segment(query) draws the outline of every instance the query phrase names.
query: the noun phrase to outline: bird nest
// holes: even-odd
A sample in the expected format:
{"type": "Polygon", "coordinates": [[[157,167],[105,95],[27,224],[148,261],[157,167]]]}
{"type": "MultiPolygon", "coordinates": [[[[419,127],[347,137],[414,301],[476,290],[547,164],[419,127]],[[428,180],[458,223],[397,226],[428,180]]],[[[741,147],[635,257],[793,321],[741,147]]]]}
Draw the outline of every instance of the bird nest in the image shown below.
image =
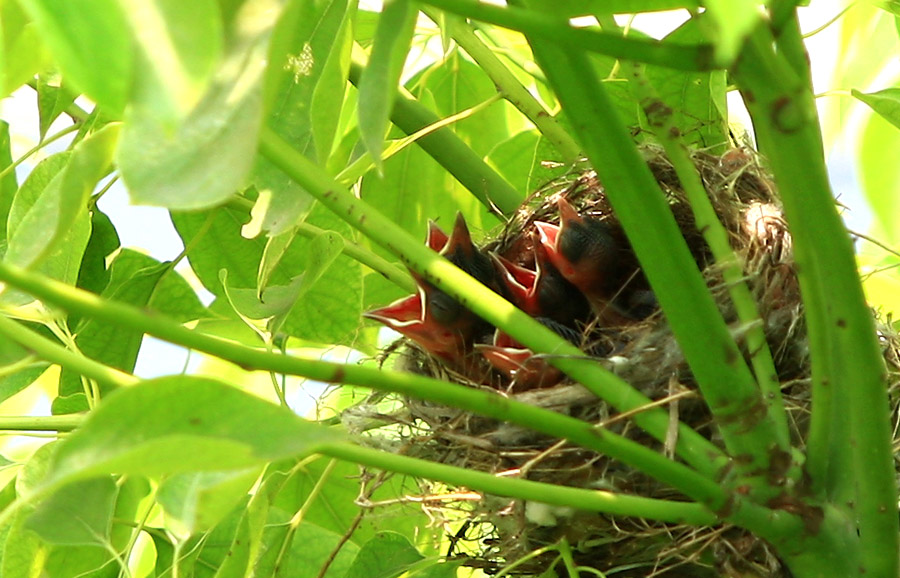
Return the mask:
{"type": "MultiPolygon", "coordinates": [[[[540,504],[486,496],[463,507],[465,521],[453,537],[450,555],[492,574],[505,567],[511,574],[540,575],[559,559],[557,550],[540,550],[565,540],[576,563],[621,577],[790,576],[768,545],[742,529],[727,524],[703,528],[555,508],[540,504]]],[[[719,444],[713,418],[697,392],[694,379],[662,312],[657,308],[634,255],[596,174],[584,166],[536,191],[500,231],[482,245],[481,251],[503,257],[503,262],[534,270],[540,257],[538,228],[560,224],[560,198],[581,216],[602,224],[618,249],[604,276],[617,285],[602,301],[614,309],[612,316],[596,305],[586,314],[567,322],[582,350],[669,412],[674,427],[679,420],[719,444]]],[[[358,405],[345,413],[344,422],[368,444],[451,465],[494,474],[504,473],[535,481],[664,499],[685,500],[679,492],[613,459],[524,428],[430,402],[411,399],[395,400],[393,409],[381,398],[358,405]]],[[[731,245],[744,267],[745,280],[753,294],[780,381],[794,443],[803,446],[810,404],[808,348],[791,240],[773,182],[754,151],[735,148],[719,156],[696,150],[692,156],[713,206],[729,234],[731,245]]],[[[671,456],[675,439],[657,442],[622,415],[580,385],[565,378],[524,382],[524,371],[509,371],[480,359],[472,364],[449,363],[415,341],[403,338],[383,352],[381,360],[401,369],[477,388],[492,388],[517,400],[602,426],[671,456]]],[[[713,260],[670,162],[658,148],[646,145],[641,151],[664,193],[687,244],[737,342],[749,359],[744,338],[747,329],[737,320],[720,267],[713,260]]],[[[892,400],[899,398],[900,362],[898,339],[883,325],[883,351],[890,371],[892,400]]],[[[476,358],[480,347],[491,348],[491,334],[474,334],[476,358]]],[[[552,370],[541,355],[528,362],[552,370]]],[[[447,515],[459,524],[459,514],[447,515]]]]}

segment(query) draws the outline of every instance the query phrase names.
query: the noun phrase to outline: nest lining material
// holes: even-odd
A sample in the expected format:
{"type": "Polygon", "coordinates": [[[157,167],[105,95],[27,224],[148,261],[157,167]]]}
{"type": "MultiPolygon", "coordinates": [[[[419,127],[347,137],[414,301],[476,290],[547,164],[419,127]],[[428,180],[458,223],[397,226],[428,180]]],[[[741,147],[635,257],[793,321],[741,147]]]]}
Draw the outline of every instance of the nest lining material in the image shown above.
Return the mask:
{"type": "MultiPolygon", "coordinates": [[[[617,576],[790,576],[768,545],[742,530],[728,525],[699,528],[579,512],[487,496],[471,513],[467,527],[480,526],[482,534],[465,557],[467,564],[492,572],[564,537],[572,545],[577,562],[617,576]]],[[[790,234],[782,215],[773,182],[751,149],[733,149],[720,156],[698,151],[692,156],[717,213],[728,231],[733,248],[744,264],[746,279],[754,295],[780,380],[795,443],[804,440],[809,408],[809,358],[798,285],[795,275],[790,234]]],[[[514,471],[522,478],[562,485],[600,489],[663,499],[685,499],[682,495],[623,464],[523,428],[433,403],[403,398],[403,410],[387,413],[377,404],[363,404],[346,412],[345,421],[353,431],[373,419],[402,426],[359,434],[363,442],[385,448],[401,448],[409,455],[490,473],[514,471]]],[[[715,442],[717,435],[707,408],[696,393],[691,373],[662,313],[657,310],[644,318],[612,327],[587,322],[581,329],[583,344],[606,343],[596,361],[669,410],[674,423],[680,420],[715,442]]],[[[392,358],[397,368],[476,387],[494,387],[518,400],[600,425],[671,455],[674,439],[664,445],[651,438],[581,386],[568,380],[552,387],[517,392],[515,385],[497,377],[480,384],[454,372],[411,341],[403,340],[383,357],[392,358]]],[[[483,247],[504,256],[529,255],[534,221],[558,223],[556,201],[561,195],[582,214],[604,220],[624,240],[624,234],[594,172],[583,168],[553,182],[532,195],[497,236],[483,247]]],[[[644,146],[645,159],[667,197],[674,216],[724,316],[742,348],[744,330],[737,321],[722,277],[709,253],[671,164],[657,147],[644,146]]],[[[900,382],[899,341],[885,329],[882,341],[895,392],[900,382]]],[[[556,557],[550,553],[517,566],[513,574],[540,575],[556,557]]]]}

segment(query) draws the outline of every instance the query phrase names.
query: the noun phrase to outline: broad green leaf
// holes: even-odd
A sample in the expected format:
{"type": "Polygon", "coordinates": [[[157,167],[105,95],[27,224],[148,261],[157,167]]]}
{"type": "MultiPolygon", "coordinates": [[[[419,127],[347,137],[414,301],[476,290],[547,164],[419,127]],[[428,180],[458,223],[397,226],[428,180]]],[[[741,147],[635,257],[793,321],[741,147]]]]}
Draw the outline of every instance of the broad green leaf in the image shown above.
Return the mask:
{"type": "Polygon", "coordinates": [[[321,76],[313,91],[311,105],[311,116],[313,137],[316,147],[316,158],[327,160],[332,150],[348,84],[347,80],[352,46],[351,23],[356,4],[351,2],[349,8],[344,13],[340,28],[335,35],[335,42],[325,61],[321,76]]]}
{"type": "Polygon", "coordinates": [[[180,555],[183,559],[178,561],[178,576],[192,576],[196,578],[212,578],[218,570],[231,556],[231,547],[235,534],[239,531],[242,515],[247,506],[247,497],[210,531],[193,537],[182,544],[180,555]]]}
{"type": "Polygon", "coordinates": [[[134,54],[132,40],[122,8],[117,0],[83,0],[79,2],[70,2],[66,0],[20,0],[24,9],[31,17],[40,33],[40,37],[48,48],[65,77],[77,90],[86,94],[109,113],[119,115],[124,110],[131,90],[134,67],[134,54]]]}
{"type": "MultiPolygon", "coordinates": [[[[324,231],[323,233],[310,240],[306,253],[308,257],[304,274],[304,280],[300,291],[291,304],[293,306],[302,306],[301,303],[309,292],[329,271],[332,265],[341,253],[344,245],[344,240],[340,235],[332,231],[324,231]]],[[[281,327],[290,311],[284,311],[275,318],[270,325],[270,331],[277,332],[281,327]]],[[[358,268],[355,263],[350,265],[354,277],[358,276],[358,268]]],[[[260,287],[266,289],[261,282],[260,287]]],[[[270,254],[267,250],[266,255],[270,254]]]]}
{"type": "MultiPolygon", "coordinates": [[[[262,542],[266,554],[257,562],[255,576],[272,576],[276,575],[294,578],[317,578],[321,570],[331,555],[341,543],[344,532],[333,532],[310,523],[301,523],[294,533],[288,533],[286,524],[269,526],[262,542]],[[285,544],[286,539],[291,542],[285,544]]],[[[358,546],[350,541],[341,546],[322,578],[344,578],[358,550],[358,546]]]]}
{"type": "Polygon", "coordinates": [[[856,98],[866,104],[879,115],[896,127],[900,129],[900,88],[890,88],[871,93],[863,93],[855,89],[851,89],[851,94],[856,98]]]}
{"type": "MultiPolygon", "coordinates": [[[[0,180],[0,259],[5,254],[7,243],[7,223],[9,215],[18,187],[15,170],[9,170],[0,180]]],[[[0,171],[7,170],[12,164],[12,160],[10,143],[9,124],[4,121],[0,120],[0,171]]]]}
{"type": "Polygon", "coordinates": [[[406,537],[394,532],[381,532],[362,546],[344,578],[395,578],[406,571],[415,563],[420,561],[424,558],[409,541],[406,537]]]}
{"type": "MultiPolygon", "coordinates": [[[[98,294],[102,292],[109,282],[110,276],[110,270],[107,265],[107,259],[114,251],[120,247],[120,241],[115,227],[107,215],[95,205],[91,210],[91,235],[83,257],[76,286],[98,294]]],[[[70,313],[69,321],[72,325],[73,317],[70,313]]]]}
{"type": "MultiPolygon", "coordinates": [[[[727,111],[725,100],[726,83],[724,70],[717,70],[710,72],[685,72],[654,66],[646,66],[646,75],[662,101],[671,109],[671,120],[679,131],[685,144],[709,150],[721,147],[728,142],[728,132],[727,119],[722,113],[727,111]]],[[[695,44],[704,40],[697,19],[691,19],[667,36],[664,40],[684,44],[695,44]]],[[[651,132],[658,129],[650,127],[651,132]]]]}
{"type": "Polygon", "coordinates": [[[43,567],[44,575],[56,578],[117,578],[119,570],[118,563],[112,553],[107,549],[108,545],[56,545],[52,546],[43,567]]]}
{"type": "MultiPolygon", "coordinates": [[[[207,289],[220,297],[225,293],[219,277],[221,269],[227,270],[229,290],[236,288],[257,290],[259,267],[265,248],[265,241],[260,238],[247,239],[240,235],[241,227],[249,219],[247,214],[231,207],[223,207],[210,212],[173,213],[173,222],[189,250],[188,255],[192,268],[207,289]]],[[[323,343],[337,343],[348,338],[358,326],[361,307],[361,265],[341,255],[334,267],[329,267],[317,283],[310,288],[304,299],[294,306],[282,328],[288,334],[323,343]]],[[[269,286],[288,286],[295,277],[307,270],[311,262],[310,243],[309,239],[295,238],[267,279],[269,286]]],[[[353,236],[350,227],[326,209],[316,205],[307,221],[326,230],[332,230],[346,237],[353,236]]]]}
{"type": "MultiPolygon", "coordinates": [[[[49,363],[36,361],[19,370],[11,373],[6,372],[11,368],[0,368],[0,402],[4,401],[28,387],[33,383],[50,367],[49,363]]],[[[4,349],[1,345],[0,349],[4,349]]]]}
{"type": "Polygon", "coordinates": [[[111,472],[147,475],[161,475],[195,471],[217,471],[246,468],[268,461],[313,452],[319,444],[338,438],[338,433],[302,420],[287,409],[271,404],[245,392],[210,379],[176,376],[147,381],[137,386],[118,390],[109,396],[88,416],[83,425],[61,443],[54,457],[48,483],[59,484],[111,472]]]}
{"type": "Polygon", "coordinates": [[[209,88],[182,122],[173,123],[159,111],[153,94],[138,93],[128,112],[118,156],[119,166],[133,202],[177,209],[196,209],[220,204],[242,187],[254,161],[261,118],[261,90],[270,33],[281,7],[281,0],[246,0],[224,32],[228,41],[221,64],[213,75],[209,88]]]}
{"type": "Polygon", "coordinates": [[[756,2],[752,0],[703,0],[702,4],[706,7],[706,14],[710,17],[704,19],[704,24],[707,28],[706,37],[713,43],[716,62],[722,67],[729,66],[736,58],[746,38],[761,19],[761,13],[756,2]]]}
{"type": "MultiPolygon", "coordinates": [[[[428,91],[434,105],[434,110],[443,118],[476,106],[496,97],[497,89],[492,80],[475,64],[462,56],[459,50],[455,50],[446,58],[423,71],[408,83],[411,91],[421,101],[427,101],[423,97],[423,92],[428,91]]],[[[503,100],[494,103],[471,116],[450,125],[450,129],[477,153],[483,157],[498,144],[511,136],[507,123],[507,115],[512,108],[503,100]]]]}
{"type": "Polygon", "coordinates": [[[110,535],[110,544],[118,551],[123,551],[131,540],[135,528],[126,521],[133,520],[137,521],[143,507],[142,502],[151,492],[151,485],[144,477],[130,476],[119,480],[117,497],[114,512],[114,520],[110,535]]]}
{"type": "MultiPolygon", "coordinates": [[[[57,250],[62,243],[70,247],[74,241],[71,235],[76,224],[82,228],[77,232],[89,234],[89,220],[87,212],[88,197],[96,184],[108,172],[118,136],[118,125],[108,125],[77,145],[70,155],[63,154],[56,158],[31,188],[27,189],[23,186],[13,203],[7,232],[9,244],[6,256],[8,262],[24,267],[33,265],[57,250]]],[[[67,273],[74,276],[63,279],[74,284],[88,236],[84,236],[83,243],[78,249],[76,263],[67,264],[67,273]]],[[[64,256],[72,257],[72,251],[63,247],[64,256]]]]}
{"type": "Polygon", "coordinates": [[[81,480],[64,486],[39,503],[26,522],[26,527],[34,531],[46,542],[56,544],[83,545],[101,545],[107,542],[117,493],[117,486],[110,476],[81,480]]]}
{"type": "Polygon", "coordinates": [[[555,155],[555,148],[535,130],[521,132],[496,146],[487,158],[488,162],[515,187],[526,195],[530,195],[555,177],[561,176],[571,168],[564,165],[555,165],[546,162],[552,160],[555,155]]]}
{"type": "Polygon", "coordinates": [[[167,516],[167,525],[174,534],[183,538],[207,531],[213,527],[235,508],[238,503],[243,499],[259,476],[260,472],[258,467],[249,469],[223,472],[190,472],[178,474],[167,478],[161,483],[157,493],[157,500],[167,516]]]}
{"type": "Polygon", "coordinates": [[[33,77],[43,66],[45,56],[39,32],[22,10],[17,1],[5,0],[0,3],[0,51],[0,98],[5,97],[33,77]]]}
{"type": "MultiPolygon", "coordinates": [[[[869,2],[853,4],[852,9],[844,13],[839,20],[840,32],[834,60],[832,64],[834,76],[830,85],[838,87],[848,87],[871,86],[897,52],[898,36],[894,17],[877,8],[869,2]],[[865,54],[866,58],[860,58],[859,54],[865,54]],[[876,46],[881,50],[872,50],[876,46]]],[[[847,126],[846,120],[851,112],[851,108],[858,106],[856,99],[840,98],[817,99],[817,106],[820,111],[820,121],[823,126],[823,139],[827,150],[845,133],[847,126]]]]}
{"type": "Polygon", "coordinates": [[[152,532],[150,534],[156,553],[155,578],[172,578],[175,574],[175,550],[173,545],[168,536],[161,532],[152,532]]]}
{"type": "Polygon", "coordinates": [[[294,305],[280,327],[282,332],[322,344],[350,344],[359,326],[362,303],[362,266],[348,256],[337,254],[343,244],[336,235],[352,239],[354,234],[350,226],[320,204],[315,204],[306,222],[330,232],[316,239],[296,238],[282,262],[281,270],[292,271],[291,260],[297,255],[297,270],[306,271],[313,278],[317,278],[294,305]]]}
{"type": "MultiPolygon", "coordinates": [[[[77,332],[76,343],[79,349],[85,356],[110,366],[128,372],[132,372],[144,337],[143,332],[89,318],[81,327],[69,327],[77,332]]],[[[130,250],[125,250],[118,254],[111,267],[110,282],[102,293],[102,297],[145,308],[168,267],[130,250]]],[[[82,377],[64,367],[60,375],[59,396],[67,396],[83,391],[82,377]]],[[[110,392],[105,384],[99,386],[101,395],[105,395],[110,392]]],[[[89,409],[83,406],[82,411],[89,409]]]]}
{"type": "Polygon", "coordinates": [[[879,115],[872,115],[869,120],[860,138],[858,152],[859,174],[864,193],[871,207],[878,227],[873,234],[880,240],[891,245],[896,245],[900,240],[900,231],[896,225],[900,216],[900,166],[894,161],[894,154],[900,146],[900,131],[879,115]]]}
{"type": "MultiPolygon", "coordinates": [[[[342,53],[347,51],[348,23],[353,15],[353,4],[345,0],[294,0],[288,7],[276,27],[270,49],[270,65],[265,80],[267,125],[292,144],[295,148],[323,166],[328,158],[346,87],[346,59],[342,53]]],[[[284,233],[307,215],[312,205],[313,198],[261,155],[258,159],[252,180],[261,193],[253,212],[254,218],[244,234],[254,237],[264,231],[272,235],[284,233]]]]}
{"type": "MultiPolygon", "coordinates": [[[[281,470],[281,464],[270,464],[259,487],[250,498],[245,508],[241,511],[228,553],[216,570],[215,578],[244,578],[255,559],[258,553],[272,500],[278,494],[289,474],[281,470]]],[[[293,460],[287,460],[286,469],[293,467],[293,460]]]]}
{"type": "MultiPolygon", "coordinates": [[[[258,267],[265,245],[265,240],[261,238],[244,238],[241,234],[241,227],[251,219],[247,212],[228,206],[224,206],[207,211],[183,212],[171,212],[172,221],[184,244],[188,248],[187,257],[194,272],[207,290],[218,296],[224,296],[224,291],[220,281],[219,272],[223,269],[227,270],[229,283],[234,287],[255,288],[258,267]]],[[[274,276],[272,281],[282,285],[289,278],[274,276]]]]}
{"type": "Polygon", "coordinates": [[[77,95],[66,87],[62,78],[58,75],[40,74],[37,80],[38,109],[40,121],[39,126],[40,139],[43,140],[50,126],[74,101],[77,95]]]}
{"type": "Polygon", "coordinates": [[[15,514],[10,524],[4,526],[5,537],[2,544],[2,552],[0,552],[0,576],[6,577],[19,576],[41,576],[41,570],[47,557],[48,547],[43,544],[36,533],[25,527],[27,512],[21,511],[15,514]]]}
{"type": "Polygon", "coordinates": [[[305,274],[297,275],[288,285],[271,285],[260,292],[254,288],[243,288],[231,287],[228,282],[228,270],[223,268],[220,272],[220,279],[229,303],[242,316],[255,320],[267,319],[277,315],[286,313],[295,302],[302,291],[305,283],[305,274]]]}
{"type": "Polygon", "coordinates": [[[379,172],[383,169],[381,159],[384,141],[403,66],[410,48],[418,12],[411,0],[387,0],[383,6],[376,29],[371,54],[359,85],[360,96],[358,110],[360,131],[363,143],[375,162],[379,172]]]}
{"type": "MultiPolygon", "coordinates": [[[[335,533],[341,533],[349,526],[360,512],[360,508],[355,501],[360,492],[359,465],[338,460],[329,468],[330,460],[322,458],[303,465],[286,482],[274,498],[273,506],[287,512],[294,512],[306,505],[304,521],[335,533]],[[316,484],[321,484],[318,496],[311,504],[305,504],[316,484]],[[321,482],[321,478],[326,475],[327,479],[321,482]]],[[[416,481],[402,476],[394,476],[376,489],[370,499],[394,504],[380,507],[376,515],[365,516],[349,540],[360,546],[384,529],[382,520],[391,519],[391,529],[409,536],[418,535],[422,538],[422,511],[397,498],[416,492],[416,481]]],[[[429,541],[423,538],[420,542],[429,541]]]]}
{"type": "Polygon", "coordinates": [[[135,75],[135,98],[145,105],[153,106],[156,117],[171,126],[185,117],[197,104],[205,92],[222,52],[223,33],[218,4],[215,0],[194,0],[187,2],[176,0],[119,0],[136,46],[135,75]]]}
{"type": "Polygon", "coordinates": [[[17,462],[12,461],[8,459],[2,455],[0,455],[0,471],[1,471],[10,467],[17,465],[17,462]]]}

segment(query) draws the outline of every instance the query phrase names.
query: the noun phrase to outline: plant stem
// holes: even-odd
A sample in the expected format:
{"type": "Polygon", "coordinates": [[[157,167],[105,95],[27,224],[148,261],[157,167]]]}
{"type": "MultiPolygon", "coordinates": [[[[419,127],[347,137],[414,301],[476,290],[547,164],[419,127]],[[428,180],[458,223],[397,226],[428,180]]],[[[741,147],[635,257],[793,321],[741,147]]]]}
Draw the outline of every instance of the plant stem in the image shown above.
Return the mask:
{"type": "Polygon", "coordinates": [[[0,430],[5,431],[33,431],[37,432],[44,431],[66,432],[75,430],[81,425],[84,419],[84,415],[78,414],[69,414],[71,415],[48,416],[0,416],[0,430]]]}
{"type": "MultiPolygon", "coordinates": [[[[507,398],[492,390],[479,390],[413,374],[385,371],[372,367],[279,355],[198,333],[160,315],[149,315],[132,306],[112,301],[4,263],[0,263],[0,279],[47,302],[79,314],[137,330],[190,349],[195,349],[234,363],[247,370],[262,370],[305,377],[323,382],[356,385],[382,391],[392,392],[448,405],[519,425],[556,437],[567,439],[578,445],[622,461],[675,488],[714,511],[724,507],[730,498],[710,477],[669,459],[648,447],[582,421],[507,398]]],[[[713,452],[706,454],[708,462],[715,454],[716,448],[712,446],[713,452]]]]}
{"type": "MultiPolygon", "coordinates": [[[[342,253],[364,265],[406,291],[415,292],[417,288],[413,279],[406,271],[373,252],[366,249],[346,238],[342,238],[343,242],[342,253]]],[[[305,222],[300,222],[294,226],[297,233],[307,238],[314,238],[324,234],[325,230],[305,222]]],[[[254,202],[242,197],[236,196],[228,201],[228,206],[245,212],[249,215],[253,207],[254,202]]]]}
{"type": "MultiPolygon", "coordinates": [[[[488,46],[481,41],[466,22],[456,17],[448,17],[446,21],[447,31],[456,41],[478,64],[494,83],[504,98],[512,104],[535,125],[540,132],[555,148],[562,157],[562,163],[571,164],[580,156],[580,147],[556,120],[501,61],[488,46]]],[[[439,21],[437,12],[433,8],[423,7],[422,11],[434,21],[439,21]]]]}
{"type": "Polygon", "coordinates": [[[110,367],[74,352],[27,328],[8,317],[0,314],[0,334],[4,335],[46,360],[72,370],[82,375],[114,388],[135,384],[139,380],[132,375],[110,367]]]}
{"type": "MultiPolygon", "coordinates": [[[[642,65],[629,61],[620,61],[630,79],[632,93],[643,109],[656,138],[662,145],[687,197],[695,218],[696,227],[702,234],[721,272],[739,320],[743,326],[749,328],[746,333],[746,343],[755,377],[763,396],[769,418],[774,423],[779,449],[789,453],[790,445],[789,429],[778,376],[765,335],[765,324],[761,322],[754,298],[746,282],[743,265],[731,246],[728,233],[718,216],[712,204],[695,165],[679,136],[673,121],[672,110],[661,98],[646,76],[642,65]]],[[[759,439],[758,443],[767,443],[766,439],[759,439]]]]}
{"type": "Polygon", "coordinates": [[[779,438],[756,383],[725,323],[674,219],[665,196],[636,147],[629,133],[615,111],[615,107],[583,51],[565,50],[554,43],[530,39],[534,52],[568,115],[590,161],[605,186],[606,194],[627,235],[719,428],[743,485],[751,477],[761,481],[751,485],[752,490],[773,493],[781,491],[764,483],[779,438]]]}
{"type": "MultiPolygon", "coordinates": [[[[416,143],[448,171],[486,207],[490,210],[497,210],[506,215],[512,214],[524,199],[524,194],[517,191],[500,175],[489,166],[449,128],[445,127],[437,130],[417,140],[416,143]]],[[[422,105],[405,89],[401,88],[394,99],[391,121],[408,136],[442,120],[438,115],[422,105]]],[[[354,50],[349,73],[350,82],[357,86],[365,65],[358,50],[354,50]]]]}
{"type": "MultiPolygon", "coordinates": [[[[261,140],[261,150],[272,162],[338,215],[371,239],[399,257],[409,267],[429,282],[445,291],[488,322],[502,329],[525,346],[538,353],[549,353],[548,361],[619,410],[625,412],[641,408],[651,403],[649,399],[600,365],[597,360],[583,356],[583,352],[464,273],[448,261],[426,247],[373,208],[341,188],[327,175],[272,131],[264,130],[261,140]]],[[[680,423],[676,451],[693,467],[711,477],[717,476],[728,463],[720,450],[688,426],[680,423]]],[[[634,415],[635,423],[662,442],[668,438],[669,418],[664,410],[647,410],[634,415]]],[[[722,383],[729,383],[731,376],[722,383]]]]}
{"type": "Polygon", "coordinates": [[[891,429],[886,388],[886,375],[872,314],[866,303],[854,259],[852,242],[837,212],[828,180],[814,101],[804,74],[795,72],[796,62],[773,50],[773,39],[762,27],[752,35],[734,72],[775,176],[792,233],[798,273],[807,319],[814,379],[811,433],[808,441],[809,465],[815,487],[836,498],[835,507],[849,510],[858,523],[862,570],[869,576],[896,576],[898,572],[898,546],[897,489],[891,443],[891,429]],[[831,452],[848,459],[837,468],[828,465],[831,452]],[[841,435],[828,434],[831,427],[842,428],[841,435]]]}
{"type": "Polygon", "coordinates": [[[435,463],[363,447],[350,443],[329,443],[318,450],[325,455],[365,465],[402,473],[416,477],[441,481],[458,486],[473,488],[493,495],[510,497],[581,510],[601,512],[605,514],[635,516],[647,519],[695,525],[708,525],[716,522],[716,517],[700,504],[645,498],[604,491],[578,489],[505,476],[501,477],[487,473],[435,463]]]}
{"type": "Polygon", "coordinates": [[[502,7],[471,0],[425,0],[426,3],[451,13],[519,31],[542,41],[547,41],[568,49],[595,52],[617,58],[626,59],[687,71],[710,70],[713,66],[713,52],[711,45],[687,45],[651,40],[624,38],[620,35],[573,27],[566,18],[550,13],[537,13],[512,6],[502,7]]]}

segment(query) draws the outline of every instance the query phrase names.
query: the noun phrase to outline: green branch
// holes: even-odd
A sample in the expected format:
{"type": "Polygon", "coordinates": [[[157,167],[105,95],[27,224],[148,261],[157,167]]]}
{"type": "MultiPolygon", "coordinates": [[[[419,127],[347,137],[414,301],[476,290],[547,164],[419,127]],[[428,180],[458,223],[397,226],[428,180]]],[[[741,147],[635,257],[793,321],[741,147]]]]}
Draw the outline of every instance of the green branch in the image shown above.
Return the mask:
{"type": "Polygon", "coordinates": [[[508,477],[499,477],[493,474],[440,464],[367,448],[344,442],[328,444],[318,450],[322,454],[356,463],[422,478],[436,480],[459,486],[475,489],[494,495],[509,497],[580,510],[594,511],[611,515],[635,516],[647,519],[694,525],[711,525],[718,519],[705,508],[698,504],[646,498],[604,491],[580,489],[508,477]]]}
{"type": "MultiPolygon", "coordinates": [[[[578,445],[622,461],[675,488],[714,511],[724,507],[729,498],[715,481],[640,444],[580,420],[509,399],[492,390],[479,390],[409,373],[383,371],[373,367],[278,355],[196,332],[160,315],[150,315],[132,306],[103,299],[95,295],[0,262],[0,280],[68,311],[143,332],[184,347],[204,352],[249,370],[261,370],[290,375],[296,375],[324,382],[355,385],[382,391],[392,392],[444,404],[520,425],[551,436],[567,439],[578,445]]],[[[49,349],[48,355],[59,355],[55,349],[49,349]]]]}
{"type": "Polygon", "coordinates": [[[591,51],[621,59],[627,59],[687,71],[700,71],[713,69],[713,51],[711,45],[687,45],[651,40],[624,38],[620,35],[573,27],[565,17],[558,17],[551,13],[538,13],[511,6],[502,7],[471,0],[425,0],[426,3],[451,13],[521,32],[537,39],[570,49],[591,51]]]}
{"type": "MultiPolygon", "coordinates": [[[[368,250],[348,239],[342,237],[343,243],[341,250],[343,254],[364,265],[406,291],[416,292],[416,284],[408,272],[373,252],[368,250]]],[[[236,195],[226,204],[231,208],[245,212],[250,215],[254,205],[253,201],[236,195]]],[[[314,238],[323,234],[325,230],[304,222],[295,225],[296,232],[306,238],[314,238]]]]}
{"type": "MultiPolygon", "coordinates": [[[[264,131],[261,138],[261,151],[271,161],[337,215],[375,242],[396,255],[408,266],[436,286],[447,292],[484,319],[508,333],[518,341],[536,352],[550,354],[547,360],[617,409],[624,412],[645,408],[651,401],[618,377],[603,368],[596,359],[585,357],[583,352],[464,273],[448,261],[426,247],[376,210],[340,187],[326,174],[272,131],[264,131]]],[[[676,453],[694,468],[710,477],[717,477],[729,463],[720,450],[688,426],[680,424],[676,453]]],[[[661,408],[636,412],[633,419],[640,427],[662,442],[668,438],[669,416],[661,408]]]]}
{"type": "MultiPolygon", "coordinates": [[[[680,137],[674,122],[671,109],[661,98],[644,73],[643,65],[623,60],[622,65],[630,80],[629,85],[635,98],[640,104],[675,171],[692,209],[697,229],[701,232],[721,272],[739,320],[746,330],[746,342],[755,377],[760,388],[769,418],[775,425],[779,450],[790,452],[790,434],[777,371],[765,335],[765,324],[761,322],[754,298],[746,282],[743,265],[731,246],[728,232],[720,220],[703,184],[699,173],[680,137]]],[[[756,443],[766,445],[770,440],[758,439],[756,443]]]]}
{"type": "MultiPolygon", "coordinates": [[[[629,239],[718,426],[743,484],[750,478],[765,479],[779,438],[753,377],[731,335],[674,219],[665,196],[615,111],[615,107],[584,52],[560,49],[557,45],[533,39],[533,50],[568,115],[590,161],[605,186],[606,193],[629,239]]],[[[752,490],[770,494],[782,491],[762,483],[753,483],[752,490]]]]}
{"type": "Polygon", "coordinates": [[[110,367],[67,349],[61,345],[52,341],[25,327],[12,319],[0,314],[0,334],[5,336],[18,343],[41,358],[72,370],[99,383],[115,388],[134,384],[139,380],[132,375],[110,367]]]}
{"type": "Polygon", "coordinates": [[[0,416],[0,431],[19,431],[42,432],[52,431],[55,432],[68,432],[77,429],[82,423],[85,416],[81,414],[71,414],[69,415],[45,416],[0,416]]]}
{"type": "MultiPolygon", "coordinates": [[[[447,32],[475,61],[494,83],[502,96],[531,121],[542,135],[554,146],[567,165],[573,162],[580,156],[580,147],[557,121],[501,61],[490,48],[481,41],[467,23],[457,18],[446,18],[447,32]]],[[[423,12],[436,23],[440,20],[434,9],[423,7],[423,12]]]]}
{"type": "MultiPolygon", "coordinates": [[[[524,199],[524,195],[516,190],[500,175],[488,165],[448,127],[444,127],[427,134],[415,142],[419,146],[447,170],[489,210],[499,209],[504,215],[510,215],[515,211],[524,199]]],[[[442,120],[438,115],[422,105],[407,91],[401,87],[395,98],[391,116],[392,123],[405,133],[411,135],[442,120]]],[[[355,51],[349,72],[350,82],[357,86],[366,64],[357,57],[359,51],[355,51]]]]}
{"type": "Polygon", "coordinates": [[[840,218],[828,181],[814,100],[804,74],[795,73],[796,62],[772,50],[773,40],[765,29],[759,29],[750,39],[734,72],[775,176],[791,230],[799,280],[806,311],[813,373],[812,425],[808,445],[810,473],[816,486],[837,500],[835,506],[849,509],[858,522],[863,569],[870,576],[896,576],[898,572],[898,546],[897,488],[891,442],[891,429],[886,390],[886,373],[871,312],[866,303],[856,267],[852,242],[840,218]],[[837,468],[828,463],[831,452],[848,459],[837,468]],[[846,424],[842,435],[828,434],[829,427],[842,428],[846,424]]]}

